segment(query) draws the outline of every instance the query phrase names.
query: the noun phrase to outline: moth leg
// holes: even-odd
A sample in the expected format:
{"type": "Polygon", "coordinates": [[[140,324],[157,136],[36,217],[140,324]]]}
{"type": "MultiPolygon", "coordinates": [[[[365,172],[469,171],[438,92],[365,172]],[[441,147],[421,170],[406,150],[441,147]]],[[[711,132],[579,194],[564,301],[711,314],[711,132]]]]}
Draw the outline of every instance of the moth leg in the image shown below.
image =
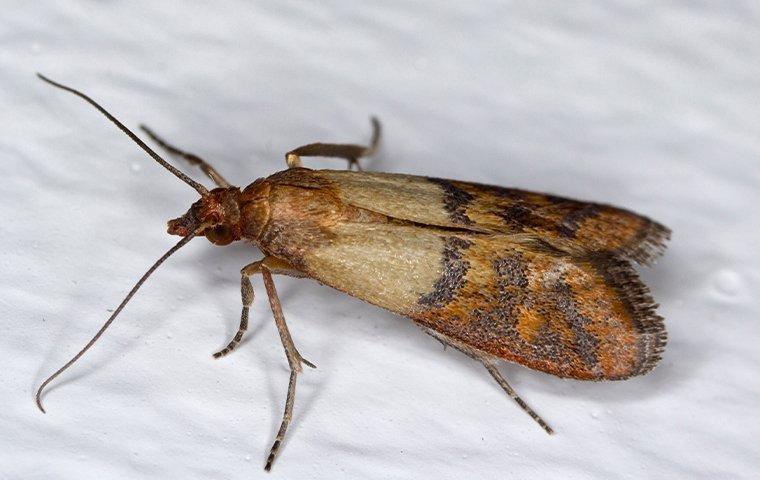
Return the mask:
{"type": "Polygon", "coordinates": [[[265,470],[270,471],[284,439],[287,429],[292,418],[297,375],[302,371],[302,363],[313,368],[317,368],[312,363],[304,359],[297,350],[287,327],[272,277],[271,272],[266,265],[262,264],[261,271],[271,308],[286,355],[291,370],[284,412],[281,425],[266,461],[265,470]]]}
{"type": "Polygon", "coordinates": [[[214,168],[201,158],[194,154],[186,152],[169,144],[151,130],[146,125],[140,125],[140,129],[146,133],[152,140],[165,150],[172,155],[183,159],[192,165],[198,166],[218,187],[227,188],[231,186],[214,168]]]}
{"type": "Polygon", "coordinates": [[[449,345],[481,363],[507,394],[550,435],[554,433],[552,428],[526,404],[509,384],[497,368],[494,360],[458,341],[433,329],[422,326],[423,331],[445,345],[449,345]]]}
{"type": "Polygon", "coordinates": [[[250,276],[261,272],[262,265],[266,265],[270,272],[298,277],[304,277],[302,273],[294,269],[287,263],[275,257],[267,257],[264,259],[247,265],[241,269],[241,295],[243,307],[242,308],[240,324],[237,332],[225,348],[213,354],[213,358],[219,358],[225,356],[234,350],[239,345],[248,326],[249,312],[250,307],[254,299],[254,293],[252,285],[250,281],[250,276]]]}
{"type": "Polygon", "coordinates": [[[509,384],[491,360],[481,357],[476,357],[477,360],[481,362],[491,375],[508,395],[550,435],[554,433],[553,429],[536,413],[526,404],[509,384]]]}
{"type": "Polygon", "coordinates": [[[289,168],[303,167],[301,157],[333,157],[346,159],[348,162],[348,171],[355,165],[358,171],[362,171],[359,161],[360,158],[371,156],[376,152],[381,136],[381,126],[379,120],[375,117],[371,117],[373,132],[369,146],[350,144],[313,143],[299,147],[291,151],[286,154],[286,162],[289,168]]]}
{"type": "Polygon", "coordinates": [[[249,277],[260,268],[261,260],[245,266],[241,271],[241,287],[242,309],[240,322],[238,330],[226,347],[212,354],[214,358],[220,358],[232,352],[239,344],[248,326],[249,312],[250,307],[254,299],[254,291],[251,283],[249,277]]]}

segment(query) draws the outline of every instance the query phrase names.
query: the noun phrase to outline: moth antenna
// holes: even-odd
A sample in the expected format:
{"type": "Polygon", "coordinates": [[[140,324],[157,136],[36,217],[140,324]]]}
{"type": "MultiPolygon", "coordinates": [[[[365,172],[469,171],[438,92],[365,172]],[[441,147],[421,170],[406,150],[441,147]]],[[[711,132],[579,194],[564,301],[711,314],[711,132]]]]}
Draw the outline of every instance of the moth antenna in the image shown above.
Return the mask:
{"type": "Polygon", "coordinates": [[[167,162],[117,119],[91,98],[83,93],[79,91],[51,80],[39,73],[36,75],[42,80],[56,87],[69,92],[83,99],[93,106],[121,130],[145,152],[161,165],[172,173],[181,180],[189,185],[197,191],[200,195],[205,196],[209,191],[202,185],[189,177],[167,162]]]}
{"type": "Polygon", "coordinates": [[[71,359],[43,382],[38,389],[36,395],[36,403],[39,409],[44,413],[46,413],[41,403],[41,395],[44,388],[53,380],[77,361],[102,335],[111,324],[142,285],[159,266],[170,256],[186,244],[202,230],[199,229],[184,237],[153,264],[143,275],[132,288],[113,313],[88,343],[71,359]]]}

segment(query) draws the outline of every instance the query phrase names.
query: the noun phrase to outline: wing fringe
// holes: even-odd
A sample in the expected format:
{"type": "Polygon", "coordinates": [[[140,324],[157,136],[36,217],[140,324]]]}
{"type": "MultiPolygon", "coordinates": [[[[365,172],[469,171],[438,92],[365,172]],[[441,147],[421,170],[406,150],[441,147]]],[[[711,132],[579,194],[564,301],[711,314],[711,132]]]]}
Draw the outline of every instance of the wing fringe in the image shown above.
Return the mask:
{"type": "Polygon", "coordinates": [[[636,241],[632,242],[625,246],[620,248],[616,253],[624,257],[646,266],[651,266],[665,251],[667,242],[671,236],[671,231],[663,225],[647,218],[647,224],[636,241]]]}
{"type": "Polygon", "coordinates": [[[610,285],[613,285],[630,309],[636,330],[641,335],[638,342],[639,350],[639,361],[637,366],[626,375],[612,380],[620,380],[631,377],[645,374],[653,369],[661,359],[667,340],[667,334],[662,317],[656,313],[657,304],[653,299],[648,288],[642,283],[630,262],[614,256],[604,256],[595,260],[598,269],[604,274],[610,285]]]}

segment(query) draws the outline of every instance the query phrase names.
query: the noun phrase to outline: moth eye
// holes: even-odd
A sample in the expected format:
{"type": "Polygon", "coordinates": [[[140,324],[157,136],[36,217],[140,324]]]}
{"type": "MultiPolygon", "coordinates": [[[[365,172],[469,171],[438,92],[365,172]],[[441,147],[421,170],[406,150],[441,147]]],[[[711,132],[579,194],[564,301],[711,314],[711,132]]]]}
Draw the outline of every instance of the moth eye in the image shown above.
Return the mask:
{"type": "Polygon", "coordinates": [[[208,240],[214,244],[222,246],[230,244],[233,240],[233,235],[232,230],[229,226],[225,225],[219,225],[217,226],[205,231],[205,235],[208,240]]]}

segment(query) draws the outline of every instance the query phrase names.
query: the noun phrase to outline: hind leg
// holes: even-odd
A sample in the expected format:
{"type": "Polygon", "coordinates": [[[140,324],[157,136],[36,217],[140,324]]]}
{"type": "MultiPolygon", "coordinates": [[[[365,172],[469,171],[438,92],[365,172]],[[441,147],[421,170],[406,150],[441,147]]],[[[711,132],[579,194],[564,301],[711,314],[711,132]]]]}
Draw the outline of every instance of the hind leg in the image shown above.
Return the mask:
{"type": "Polygon", "coordinates": [[[369,146],[350,144],[313,143],[299,147],[291,151],[286,154],[286,162],[289,168],[303,167],[301,157],[329,157],[342,158],[348,160],[348,168],[350,171],[354,165],[358,171],[362,171],[359,161],[360,158],[371,156],[376,152],[381,136],[381,127],[378,119],[371,116],[371,121],[373,129],[372,137],[369,146]]]}
{"type": "Polygon", "coordinates": [[[526,403],[514,390],[499,371],[493,361],[483,358],[475,358],[480,361],[505,392],[519,405],[521,409],[527,413],[535,421],[550,435],[554,433],[553,429],[531,408],[526,403]]]}
{"type": "Polygon", "coordinates": [[[434,330],[424,327],[422,327],[424,331],[436,339],[444,345],[448,345],[462,352],[481,363],[496,381],[509,397],[513,399],[518,405],[524,411],[546,431],[550,435],[554,433],[553,429],[531,408],[527,404],[514,390],[499,371],[496,366],[497,361],[482,354],[448,336],[440,334],[434,330]]]}

